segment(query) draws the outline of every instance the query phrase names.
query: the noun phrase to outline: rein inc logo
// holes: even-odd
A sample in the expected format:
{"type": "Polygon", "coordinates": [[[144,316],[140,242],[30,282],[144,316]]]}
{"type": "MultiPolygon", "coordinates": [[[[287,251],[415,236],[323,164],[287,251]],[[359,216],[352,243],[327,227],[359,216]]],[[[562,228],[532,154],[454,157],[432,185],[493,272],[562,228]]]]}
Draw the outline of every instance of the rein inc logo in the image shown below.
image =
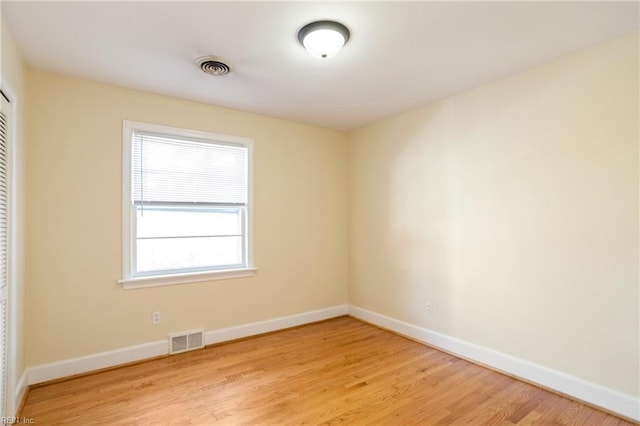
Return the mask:
{"type": "Polygon", "coordinates": [[[35,420],[34,418],[24,417],[3,417],[1,418],[0,419],[0,424],[5,425],[27,424],[35,424],[35,420]]]}

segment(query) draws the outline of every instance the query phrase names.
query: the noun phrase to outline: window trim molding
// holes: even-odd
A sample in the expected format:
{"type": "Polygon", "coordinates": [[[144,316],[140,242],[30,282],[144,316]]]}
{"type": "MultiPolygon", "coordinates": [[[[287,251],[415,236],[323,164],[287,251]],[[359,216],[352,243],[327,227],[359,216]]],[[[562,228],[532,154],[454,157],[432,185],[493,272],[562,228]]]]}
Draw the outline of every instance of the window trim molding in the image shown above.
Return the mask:
{"type": "Polygon", "coordinates": [[[141,288],[207,281],[247,277],[253,276],[257,270],[254,264],[253,251],[253,139],[247,138],[172,127],[127,120],[123,120],[122,135],[122,216],[122,279],[117,281],[126,289],[141,288]],[[131,153],[133,132],[137,130],[174,136],[185,138],[189,138],[226,143],[240,144],[246,146],[248,153],[246,224],[246,267],[240,268],[147,276],[132,277],[133,246],[132,242],[134,233],[130,205],[132,186],[132,157],[131,153]]]}
{"type": "Polygon", "coordinates": [[[141,288],[193,283],[200,282],[250,277],[254,275],[258,268],[252,267],[247,268],[200,272],[172,274],[153,276],[146,276],[124,279],[117,281],[125,290],[141,288]]]}

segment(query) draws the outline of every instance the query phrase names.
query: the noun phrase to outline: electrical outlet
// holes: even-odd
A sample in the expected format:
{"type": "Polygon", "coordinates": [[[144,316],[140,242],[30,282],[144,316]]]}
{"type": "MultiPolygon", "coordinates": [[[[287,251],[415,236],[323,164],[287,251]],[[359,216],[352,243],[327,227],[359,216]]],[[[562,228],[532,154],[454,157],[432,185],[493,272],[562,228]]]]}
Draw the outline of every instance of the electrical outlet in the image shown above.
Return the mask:
{"type": "Polygon", "coordinates": [[[159,324],[161,320],[160,312],[158,311],[154,311],[152,314],[152,324],[159,324]]]}
{"type": "Polygon", "coordinates": [[[427,302],[426,305],[426,311],[427,315],[431,315],[433,312],[433,306],[431,302],[427,302]]]}

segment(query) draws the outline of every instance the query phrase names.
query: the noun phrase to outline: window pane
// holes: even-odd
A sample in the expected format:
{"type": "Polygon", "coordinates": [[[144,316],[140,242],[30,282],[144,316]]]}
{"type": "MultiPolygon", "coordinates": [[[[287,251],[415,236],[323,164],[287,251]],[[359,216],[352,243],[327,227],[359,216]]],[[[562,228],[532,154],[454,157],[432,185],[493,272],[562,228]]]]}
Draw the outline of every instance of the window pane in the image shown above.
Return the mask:
{"type": "Polygon", "coordinates": [[[242,228],[243,208],[214,208],[196,207],[192,208],[174,207],[158,207],[136,206],[137,213],[136,233],[137,238],[170,237],[213,236],[236,236],[242,234],[242,228]]]}
{"type": "Polygon", "coordinates": [[[209,237],[205,238],[183,238],[149,239],[137,240],[137,272],[144,272],[159,271],[177,269],[187,269],[224,266],[242,266],[243,261],[242,250],[242,237],[209,237]]]}

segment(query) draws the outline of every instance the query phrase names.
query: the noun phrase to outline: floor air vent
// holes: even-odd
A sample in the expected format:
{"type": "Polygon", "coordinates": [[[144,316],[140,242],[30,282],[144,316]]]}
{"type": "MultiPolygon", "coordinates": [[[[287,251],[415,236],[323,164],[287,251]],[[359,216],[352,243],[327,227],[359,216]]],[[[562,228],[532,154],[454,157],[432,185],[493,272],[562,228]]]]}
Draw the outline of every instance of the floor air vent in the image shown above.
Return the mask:
{"type": "Polygon", "coordinates": [[[174,354],[192,350],[199,349],[204,347],[204,329],[200,329],[177,333],[169,334],[169,353],[174,354]]]}

